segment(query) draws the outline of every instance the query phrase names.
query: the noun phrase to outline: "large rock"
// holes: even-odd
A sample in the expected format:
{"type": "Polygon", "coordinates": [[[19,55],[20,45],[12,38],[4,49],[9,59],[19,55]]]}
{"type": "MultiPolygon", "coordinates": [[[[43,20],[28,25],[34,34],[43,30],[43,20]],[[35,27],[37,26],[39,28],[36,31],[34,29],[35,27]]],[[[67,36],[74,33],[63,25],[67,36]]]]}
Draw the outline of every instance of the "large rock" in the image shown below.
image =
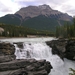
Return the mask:
{"type": "Polygon", "coordinates": [[[67,44],[67,40],[62,39],[58,39],[58,40],[47,41],[46,44],[50,46],[52,48],[52,52],[53,54],[57,54],[59,56],[63,59],[65,55],[66,48],[65,48],[67,44]]]}
{"type": "Polygon", "coordinates": [[[18,42],[16,43],[15,42],[13,43],[18,45],[17,46],[20,48],[23,48],[23,42],[18,42]]]}
{"type": "Polygon", "coordinates": [[[10,72],[10,75],[39,75],[40,74],[40,75],[48,75],[48,74],[51,71],[52,67],[49,62],[45,60],[38,60],[38,61],[34,59],[25,59],[25,60],[14,60],[10,62],[6,62],[6,63],[0,63],[0,71],[1,73],[6,71],[9,71],[7,74],[7,75],[9,75],[9,72],[10,72]],[[10,71],[11,71],[11,72],[10,71]],[[12,72],[13,71],[13,72],[12,72]]]}
{"type": "Polygon", "coordinates": [[[6,42],[0,42],[0,55],[14,55],[15,49],[14,45],[10,43],[6,42]]]}
{"type": "Polygon", "coordinates": [[[64,53],[66,53],[65,57],[72,60],[75,60],[75,40],[68,40],[66,47],[66,52],[64,53]]]}
{"type": "Polygon", "coordinates": [[[67,58],[71,60],[75,60],[75,40],[70,39],[72,40],[59,39],[57,40],[48,41],[46,42],[48,46],[49,45],[52,49],[52,53],[54,54],[58,54],[57,55],[61,57],[59,58],[63,58],[61,59],[66,58],[67,58]]]}
{"type": "Polygon", "coordinates": [[[7,62],[11,61],[15,59],[15,55],[3,55],[1,56],[0,57],[0,63],[7,62]]]}

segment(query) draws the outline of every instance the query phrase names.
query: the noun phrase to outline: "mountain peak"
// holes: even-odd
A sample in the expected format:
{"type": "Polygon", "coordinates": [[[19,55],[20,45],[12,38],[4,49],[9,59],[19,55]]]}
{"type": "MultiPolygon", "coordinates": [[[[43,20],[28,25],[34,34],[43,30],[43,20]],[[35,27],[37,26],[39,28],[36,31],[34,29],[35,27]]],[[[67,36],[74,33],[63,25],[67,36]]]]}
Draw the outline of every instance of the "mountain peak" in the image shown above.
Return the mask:
{"type": "Polygon", "coordinates": [[[65,20],[70,21],[72,17],[71,17],[67,14],[65,14],[57,10],[53,10],[49,5],[43,4],[44,5],[34,6],[30,6],[22,8],[17,12],[14,14],[17,14],[21,16],[23,18],[21,19],[26,19],[36,17],[40,15],[43,15],[49,17],[55,17],[59,19],[60,20],[65,20]]]}
{"type": "Polygon", "coordinates": [[[44,9],[48,9],[52,10],[50,6],[45,4],[41,5],[39,5],[39,8],[44,9]]]}

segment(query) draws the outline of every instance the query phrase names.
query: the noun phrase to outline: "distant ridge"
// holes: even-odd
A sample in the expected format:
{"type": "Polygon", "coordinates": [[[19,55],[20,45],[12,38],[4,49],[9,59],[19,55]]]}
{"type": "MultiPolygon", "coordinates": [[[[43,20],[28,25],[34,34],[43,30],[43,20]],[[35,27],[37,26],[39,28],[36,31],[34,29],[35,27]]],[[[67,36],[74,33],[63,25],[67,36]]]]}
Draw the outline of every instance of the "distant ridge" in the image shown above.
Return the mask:
{"type": "Polygon", "coordinates": [[[72,17],[67,14],[68,13],[63,13],[57,10],[53,10],[49,5],[43,4],[45,5],[34,6],[30,6],[21,8],[21,9],[14,14],[6,15],[5,16],[0,18],[0,22],[3,23],[14,25],[22,25],[28,27],[37,29],[42,30],[50,30],[55,31],[55,27],[61,25],[62,25],[67,22],[72,22],[72,17]]]}

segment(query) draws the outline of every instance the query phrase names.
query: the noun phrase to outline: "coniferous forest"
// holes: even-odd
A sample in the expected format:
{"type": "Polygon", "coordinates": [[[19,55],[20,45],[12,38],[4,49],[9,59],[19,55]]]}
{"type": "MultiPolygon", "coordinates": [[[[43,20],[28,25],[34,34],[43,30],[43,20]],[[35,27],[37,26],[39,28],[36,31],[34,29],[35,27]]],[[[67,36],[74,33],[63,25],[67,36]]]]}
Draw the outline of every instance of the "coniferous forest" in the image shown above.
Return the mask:
{"type": "Polygon", "coordinates": [[[58,37],[62,38],[60,37],[65,38],[74,38],[75,36],[75,19],[74,17],[73,22],[72,24],[68,23],[64,24],[66,25],[56,27],[56,37],[57,37],[60,38],[58,37]]]}
{"type": "Polygon", "coordinates": [[[4,31],[0,33],[0,37],[27,37],[27,35],[32,35],[45,36],[54,36],[54,33],[53,33],[49,31],[48,31],[44,30],[46,31],[41,30],[37,30],[35,29],[29,28],[22,26],[8,25],[1,23],[0,22],[0,27],[4,29],[4,31]]]}
{"type": "Polygon", "coordinates": [[[27,37],[27,35],[32,35],[45,36],[56,36],[58,38],[74,38],[75,36],[75,17],[73,20],[73,23],[66,22],[65,24],[61,26],[57,26],[56,28],[56,32],[51,31],[47,30],[38,30],[30,28],[23,26],[13,25],[9,25],[1,23],[0,22],[0,27],[4,29],[4,31],[2,32],[0,32],[0,37],[27,37]]]}

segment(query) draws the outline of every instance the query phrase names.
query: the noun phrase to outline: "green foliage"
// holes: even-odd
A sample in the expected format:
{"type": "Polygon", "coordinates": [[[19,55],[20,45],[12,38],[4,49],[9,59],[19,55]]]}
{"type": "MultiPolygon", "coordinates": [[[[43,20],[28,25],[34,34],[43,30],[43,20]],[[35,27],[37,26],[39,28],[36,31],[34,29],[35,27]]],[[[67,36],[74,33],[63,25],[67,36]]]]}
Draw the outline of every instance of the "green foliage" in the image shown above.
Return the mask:
{"type": "Polygon", "coordinates": [[[14,15],[7,15],[5,16],[0,18],[0,22],[3,23],[10,25],[20,25],[21,20],[16,16],[14,15]]]}
{"type": "Polygon", "coordinates": [[[6,25],[1,23],[0,26],[1,27],[4,29],[4,33],[3,31],[2,34],[0,34],[1,37],[27,37],[27,35],[33,35],[46,36],[54,36],[54,33],[53,33],[49,31],[41,31],[29,28],[22,26],[18,26],[10,25],[6,25]]]}
{"type": "Polygon", "coordinates": [[[0,18],[0,22],[3,23],[10,25],[16,25],[21,26],[19,25],[23,26],[35,29],[40,30],[46,30],[50,31],[55,32],[56,27],[60,25],[64,25],[62,24],[66,23],[66,21],[58,20],[58,18],[55,18],[53,15],[52,17],[48,16],[40,15],[36,17],[32,18],[29,18],[23,19],[19,16],[15,15],[7,15],[5,16],[0,18]]]}
{"type": "Polygon", "coordinates": [[[40,30],[46,30],[55,31],[55,27],[59,25],[57,19],[51,18],[41,15],[33,18],[31,18],[29,19],[24,21],[22,24],[23,25],[27,27],[34,28],[40,30]]]}
{"type": "Polygon", "coordinates": [[[65,22],[66,24],[66,21],[58,20],[58,18],[53,17],[55,18],[50,17],[52,18],[42,15],[41,15],[33,18],[31,18],[29,19],[24,21],[22,24],[24,26],[37,29],[40,30],[48,30],[54,32],[55,32],[57,26],[59,26],[59,22],[62,26],[65,22]]]}
{"type": "Polygon", "coordinates": [[[73,21],[73,24],[66,23],[64,26],[58,26],[56,29],[56,37],[68,38],[72,38],[75,37],[75,18],[73,21]]]}
{"type": "Polygon", "coordinates": [[[70,75],[75,75],[75,70],[71,68],[69,69],[73,72],[71,73],[68,74],[70,75]]]}

